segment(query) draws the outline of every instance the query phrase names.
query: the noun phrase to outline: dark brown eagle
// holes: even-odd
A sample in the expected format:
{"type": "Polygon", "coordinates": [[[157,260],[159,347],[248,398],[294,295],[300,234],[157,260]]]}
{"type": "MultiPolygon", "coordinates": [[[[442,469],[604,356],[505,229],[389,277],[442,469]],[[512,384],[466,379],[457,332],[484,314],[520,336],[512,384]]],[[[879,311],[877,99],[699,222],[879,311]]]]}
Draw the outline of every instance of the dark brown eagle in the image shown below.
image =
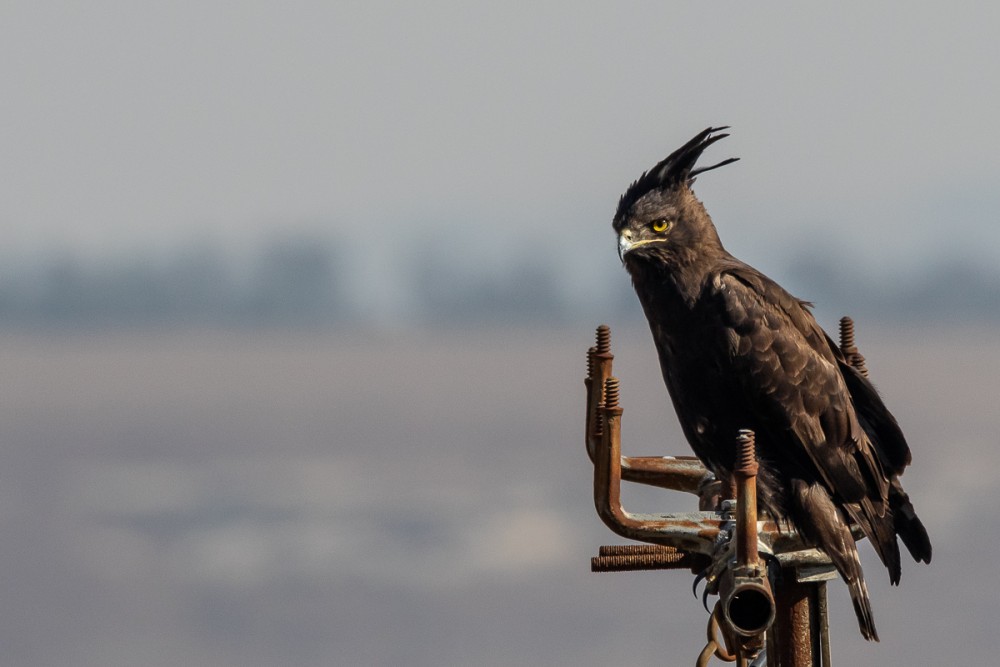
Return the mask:
{"type": "Polygon", "coordinates": [[[807,541],[827,553],[848,585],[864,638],[878,640],[851,526],[856,525],[871,542],[896,585],[900,577],[899,536],[916,561],[931,562],[930,539],[898,479],[912,459],[909,447],[896,421],[868,379],[853,367],[814,319],[808,303],[795,298],[768,277],[726,252],[706,209],[690,189],[696,175],[735,161],[735,157],[708,167],[694,168],[705,148],[728,135],[717,132],[728,128],[708,128],[642,175],[621,197],[613,222],[622,261],[628,270],[651,329],[662,372],[684,433],[698,457],[720,478],[728,478],[734,466],[738,429],[754,430],[759,460],[758,501],[762,509],[776,519],[792,523],[807,541]]]}

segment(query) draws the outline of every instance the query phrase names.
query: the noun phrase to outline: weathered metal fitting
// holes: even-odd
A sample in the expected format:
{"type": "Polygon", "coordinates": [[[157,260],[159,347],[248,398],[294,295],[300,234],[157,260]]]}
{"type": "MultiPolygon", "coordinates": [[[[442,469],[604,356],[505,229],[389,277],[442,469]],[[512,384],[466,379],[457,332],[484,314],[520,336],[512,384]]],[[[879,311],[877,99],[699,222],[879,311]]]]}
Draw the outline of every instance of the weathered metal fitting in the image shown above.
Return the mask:
{"type": "Polygon", "coordinates": [[[677,569],[690,569],[695,566],[704,566],[705,558],[701,555],[666,547],[662,547],[658,550],[638,551],[634,553],[612,554],[608,555],[602,554],[591,559],[591,572],[612,572],[646,570],[677,569]]]}
{"type": "Polygon", "coordinates": [[[755,477],[758,472],[758,464],[756,459],[755,436],[753,431],[748,429],[741,429],[738,434],[737,441],[738,446],[736,464],[734,471],[734,475],[745,477],[755,477]]]}
{"type": "Polygon", "coordinates": [[[598,405],[598,409],[595,414],[593,420],[592,434],[594,438],[600,439],[603,435],[604,423],[604,405],[603,402],[598,405]]]}
{"type": "Polygon", "coordinates": [[[675,547],[651,544],[626,544],[624,545],[604,545],[599,548],[599,556],[603,557],[608,556],[617,556],[634,555],[656,553],[656,554],[668,552],[675,553],[678,551],[675,547]]]}
{"type": "Polygon", "coordinates": [[[615,409],[619,407],[619,380],[614,377],[608,377],[605,382],[605,394],[604,401],[606,410],[611,409],[615,409]]]}
{"type": "Polygon", "coordinates": [[[868,377],[868,370],[866,366],[865,359],[856,346],[855,329],[853,320],[847,316],[843,316],[840,321],[840,348],[842,353],[849,364],[865,377],[868,377]]]}
{"type": "Polygon", "coordinates": [[[730,521],[734,520],[738,505],[737,499],[723,499],[720,504],[719,510],[723,521],[730,521]]]}
{"type": "Polygon", "coordinates": [[[720,577],[719,588],[723,623],[735,634],[744,637],[754,637],[766,632],[775,619],[775,601],[767,576],[747,576],[738,574],[731,568],[727,568],[720,577]]]}
{"type": "Polygon", "coordinates": [[[865,358],[860,352],[854,352],[850,357],[849,361],[852,366],[861,373],[864,377],[868,377],[868,371],[865,358]]]}
{"type": "Polygon", "coordinates": [[[608,354],[610,351],[610,329],[608,325],[602,324],[597,327],[596,334],[596,352],[599,354],[608,354]]]}
{"type": "Polygon", "coordinates": [[[852,318],[848,316],[843,316],[839,322],[840,346],[842,350],[846,350],[855,346],[855,341],[854,324],[852,318]]]}

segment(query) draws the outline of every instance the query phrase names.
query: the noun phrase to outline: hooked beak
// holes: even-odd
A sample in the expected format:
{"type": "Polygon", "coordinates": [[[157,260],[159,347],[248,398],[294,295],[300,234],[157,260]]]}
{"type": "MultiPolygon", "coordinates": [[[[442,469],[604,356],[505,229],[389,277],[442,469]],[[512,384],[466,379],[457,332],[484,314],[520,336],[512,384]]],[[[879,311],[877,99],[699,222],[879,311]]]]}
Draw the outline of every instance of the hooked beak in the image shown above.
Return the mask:
{"type": "Polygon", "coordinates": [[[624,264],[624,256],[632,248],[632,243],[630,239],[625,236],[627,230],[620,235],[619,234],[618,245],[618,253],[620,261],[624,264]]]}
{"type": "Polygon", "coordinates": [[[618,241],[618,252],[620,260],[624,265],[624,258],[628,253],[637,248],[652,243],[658,242],[662,239],[647,239],[635,241],[632,240],[632,230],[626,229],[621,232],[618,241]]]}

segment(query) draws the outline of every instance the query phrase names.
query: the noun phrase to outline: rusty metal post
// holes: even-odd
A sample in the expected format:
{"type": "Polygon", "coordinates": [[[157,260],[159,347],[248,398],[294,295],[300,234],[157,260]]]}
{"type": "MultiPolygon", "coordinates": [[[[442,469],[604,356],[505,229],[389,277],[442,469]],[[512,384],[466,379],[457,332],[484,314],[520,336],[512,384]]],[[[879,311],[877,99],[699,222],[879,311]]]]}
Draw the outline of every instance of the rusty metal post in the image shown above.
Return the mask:
{"type": "Polygon", "coordinates": [[[820,663],[822,667],[831,667],[832,663],[831,658],[831,648],[829,635],[828,618],[828,612],[827,587],[825,582],[818,582],[814,584],[816,601],[814,631],[819,633],[819,643],[820,663]]]}
{"type": "Polygon", "coordinates": [[[803,582],[797,575],[795,568],[787,567],[782,570],[781,581],[774,587],[777,606],[776,617],[767,638],[768,667],[832,667],[828,627],[827,606],[826,576],[809,577],[803,582]]]}
{"type": "Polygon", "coordinates": [[[776,607],[776,617],[768,637],[768,667],[815,667],[820,664],[819,637],[814,631],[814,621],[812,612],[817,584],[796,582],[793,572],[786,572],[781,584],[775,587],[776,607]]]}
{"type": "Polygon", "coordinates": [[[758,470],[755,448],[755,437],[753,431],[744,429],[740,431],[737,440],[739,446],[737,462],[733,474],[736,481],[737,509],[738,517],[737,564],[750,570],[759,570],[757,521],[756,478],[758,470]]]}
{"type": "Polygon", "coordinates": [[[597,418],[600,423],[601,444],[608,443],[608,447],[599,449],[599,458],[595,458],[595,474],[594,481],[595,507],[598,513],[606,523],[617,520],[616,509],[621,506],[620,495],[620,468],[621,464],[620,423],[623,410],[618,404],[619,387],[617,378],[609,377],[604,381],[603,396],[604,394],[603,409],[597,418]]]}
{"type": "Polygon", "coordinates": [[[738,450],[736,463],[733,474],[736,484],[735,554],[735,563],[723,572],[719,587],[721,614],[726,628],[734,637],[740,660],[751,660],[757,657],[765,644],[765,633],[775,618],[775,605],[769,582],[758,551],[758,520],[756,498],[756,476],[758,471],[753,430],[741,430],[737,438],[738,450]]]}

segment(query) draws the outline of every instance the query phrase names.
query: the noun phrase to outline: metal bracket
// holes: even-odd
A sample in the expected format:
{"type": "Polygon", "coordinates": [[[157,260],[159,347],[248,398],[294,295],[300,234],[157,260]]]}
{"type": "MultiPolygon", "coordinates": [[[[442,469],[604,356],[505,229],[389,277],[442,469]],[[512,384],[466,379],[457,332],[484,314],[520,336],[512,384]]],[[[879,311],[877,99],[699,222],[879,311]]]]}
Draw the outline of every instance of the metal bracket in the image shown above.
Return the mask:
{"type": "MultiPolygon", "coordinates": [[[[718,572],[719,620],[723,635],[734,640],[739,664],[760,664],[765,638],[789,637],[788,629],[770,627],[784,622],[789,612],[782,606],[787,595],[772,590],[766,567],[760,562],[760,555],[776,560],[789,584],[797,588],[807,586],[822,604],[815,606],[823,650],[814,652],[809,662],[767,661],[768,665],[783,667],[829,666],[829,645],[826,630],[825,580],[837,576],[827,555],[807,545],[794,528],[756,515],[756,461],[752,431],[740,432],[741,455],[734,473],[735,485],[722,484],[694,457],[628,457],[621,454],[621,422],[623,410],[619,403],[619,380],[612,375],[613,355],[610,350],[610,329],[604,324],[597,329],[597,343],[587,354],[585,443],[594,468],[594,504],[599,517],[615,534],[647,544],[601,547],[599,555],[591,560],[593,572],[660,569],[710,570],[718,572]],[[700,511],[662,514],[630,513],[621,504],[621,480],[698,494],[700,511]]],[[[849,319],[841,328],[854,332],[849,319]]],[[[854,347],[855,360],[864,360],[854,347]]],[[[712,656],[703,652],[705,661],[712,656]]]]}

